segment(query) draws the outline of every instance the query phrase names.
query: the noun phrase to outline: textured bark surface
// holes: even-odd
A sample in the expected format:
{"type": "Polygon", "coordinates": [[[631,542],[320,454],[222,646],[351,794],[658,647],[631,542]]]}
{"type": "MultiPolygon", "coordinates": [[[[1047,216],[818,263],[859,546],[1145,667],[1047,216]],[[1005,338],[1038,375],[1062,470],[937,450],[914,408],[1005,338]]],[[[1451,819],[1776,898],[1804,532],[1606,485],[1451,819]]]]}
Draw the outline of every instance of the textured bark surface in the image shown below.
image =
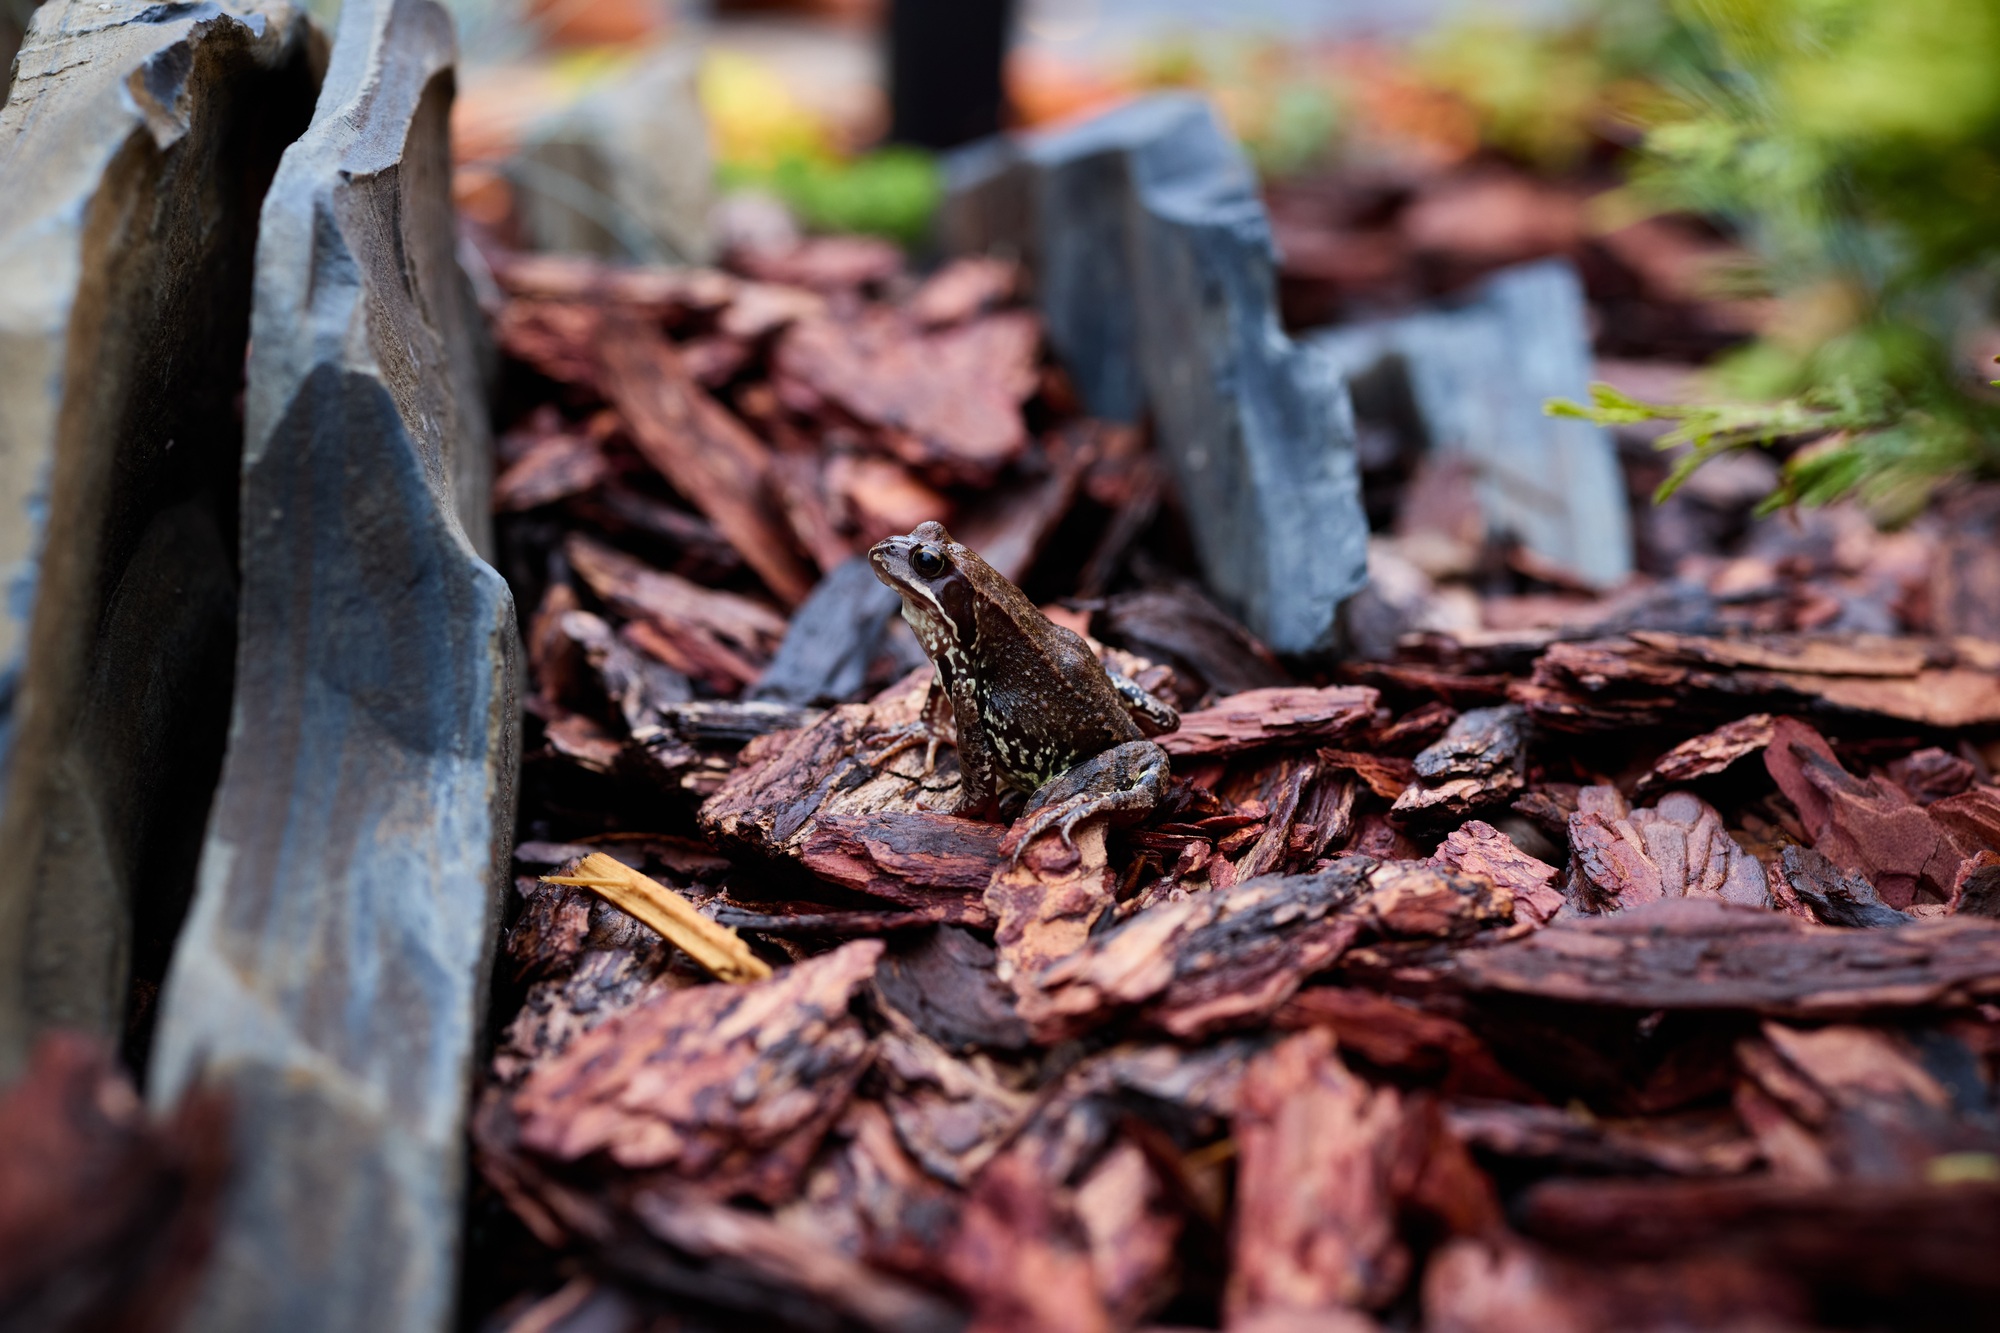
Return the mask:
{"type": "Polygon", "coordinates": [[[1876,1008],[1915,1008],[2000,994],[2000,923],[1965,917],[1913,923],[1882,931],[1850,931],[1805,925],[1788,916],[1697,899],[1656,903],[1600,921],[1561,922],[1531,937],[1459,957],[1453,972],[1470,989],[1637,1009],[1749,1010],[1772,1014],[1828,1017],[1876,1008]]]}

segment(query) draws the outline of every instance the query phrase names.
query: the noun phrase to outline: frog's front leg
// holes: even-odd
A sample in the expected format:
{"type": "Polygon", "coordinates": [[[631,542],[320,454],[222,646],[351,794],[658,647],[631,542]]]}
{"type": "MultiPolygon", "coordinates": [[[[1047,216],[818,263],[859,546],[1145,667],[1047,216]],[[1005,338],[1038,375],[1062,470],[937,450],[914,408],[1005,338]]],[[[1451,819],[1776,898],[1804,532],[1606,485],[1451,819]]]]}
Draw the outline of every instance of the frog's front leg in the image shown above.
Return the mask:
{"type": "Polygon", "coordinates": [[[1034,839],[1052,827],[1057,829],[1064,844],[1074,850],[1072,830],[1081,820],[1100,815],[1111,816],[1119,823],[1134,822],[1152,810],[1163,793],[1169,772],[1168,754],[1158,745],[1149,741],[1133,741],[1106,750],[1047,783],[1036,791],[999,848],[1013,865],[1034,839]]]}
{"type": "Polygon", "coordinates": [[[951,813],[970,816],[987,806],[998,793],[998,775],[988,748],[972,683],[961,679],[956,682],[949,695],[961,780],[961,798],[951,813]]]}
{"type": "Polygon", "coordinates": [[[953,717],[948,696],[939,681],[933,677],[918,717],[915,721],[900,726],[886,734],[886,743],[864,756],[866,763],[879,768],[893,758],[921,742],[926,746],[923,773],[926,778],[935,772],[935,757],[940,743],[956,744],[948,733],[953,717]]]}

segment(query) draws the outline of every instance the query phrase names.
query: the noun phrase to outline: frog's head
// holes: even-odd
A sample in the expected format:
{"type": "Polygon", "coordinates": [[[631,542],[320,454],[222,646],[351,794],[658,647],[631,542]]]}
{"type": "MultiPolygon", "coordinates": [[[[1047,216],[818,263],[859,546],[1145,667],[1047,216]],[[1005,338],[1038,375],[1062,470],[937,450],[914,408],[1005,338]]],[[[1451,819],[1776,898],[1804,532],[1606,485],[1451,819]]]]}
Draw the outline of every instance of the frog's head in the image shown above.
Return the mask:
{"type": "Polygon", "coordinates": [[[969,646],[976,635],[974,604],[984,577],[992,572],[975,552],[954,540],[940,522],[922,523],[909,534],[890,537],[872,546],[868,558],[877,578],[902,596],[905,619],[911,624],[927,654],[936,661],[952,647],[969,646]]]}

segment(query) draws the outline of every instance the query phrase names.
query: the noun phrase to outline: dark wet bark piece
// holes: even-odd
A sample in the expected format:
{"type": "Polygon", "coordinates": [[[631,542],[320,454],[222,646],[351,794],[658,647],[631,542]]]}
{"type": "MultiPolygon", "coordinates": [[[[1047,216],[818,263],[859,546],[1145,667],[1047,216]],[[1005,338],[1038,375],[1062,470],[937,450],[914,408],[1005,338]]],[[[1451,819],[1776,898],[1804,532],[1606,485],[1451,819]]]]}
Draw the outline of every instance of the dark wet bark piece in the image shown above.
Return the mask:
{"type": "Polygon", "coordinates": [[[2000,919],[2000,852],[1982,851],[1962,863],[1950,902],[1955,913],[2000,919]]]}
{"type": "Polygon", "coordinates": [[[1391,813],[1406,821],[1417,823],[1455,822],[1476,811],[1509,804],[1524,788],[1528,731],[1526,711],[1515,705],[1469,711],[1454,721],[1441,738],[1415,756],[1415,780],[1397,797],[1391,813]]]}
{"type": "Polygon", "coordinates": [[[685,675],[642,654],[621,639],[604,619],[583,610],[569,610],[548,614],[564,601],[575,601],[564,585],[554,585],[532,628],[531,658],[544,702],[619,719],[630,733],[658,725],[664,712],[692,699],[692,685],[685,675]]]}
{"type": "Polygon", "coordinates": [[[1008,1141],[1036,1105],[1032,1093],[1002,1085],[989,1064],[959,1060],[935,1043],[908,1028],[894,1025],[876,1040],[875,1065],[883,1103],[905,1149],[930,1174],[953,1187],[964,1188],[1008,1141]]]}
{"type": "Polygon", "coordinates": [[[1181,1263],[1176,1247],[1183,1228],[1182,1203],[1171,1195],[1152,1156],[1128,1139],[1113,1145],[1074,1190],[1074,1210],[1087,1242],[1096,1287],[1116,1327],[1131,1327],[1173,1298],[1181,1263]]]}
{"type": "Polygon", "coordinates": [[[1556,1180],[1530,1188],[1521,1211],[1525,1231],[1582,1258],[1668,1258],[1696,1252],[1727,1253],[1774,1271],[1818,1279],[1844,1291],[1904,1299],[1916,1289],[1941,1302],[1990,1301],[2000,1293],[2000,1276],[1988,1260],[2000,1242],[2000,1186],[1990,1184],[1863,1183],[1850,1181],[1814,1186],[1753,1179],[1689,1181],[1556,1180]]]}
{"type": "Polygon", "coordinates": [[[76,1034],[59,1032],[39,1040],[23,1076],[0,1097],[0,1308],[10,1329],[138,1329],[170,1326],[186,1308],[210,1252],[220,1191],[229,1166],[229,1112],[222,1098],[198,1091],[168,1116],[152,1119],[104,1045],[76,1034]]]}
{"type": "Polygon", "coordinates": [[[1028,311],[1004,312],[939,332],[924,332],[894,312],[878,308],[859,321],[811,320],[794,325],[781,339],[774,355],[774,373],[802,384],[883,433],[888,450],[939,483],[987,484],[1026,448],[1028,439],[1020,408],[1036,387],[1034,363],[1040,340],[1039,322],[1028,311]]]}
{"type": "Polygon", "coordinates": [[[745,747],[740,763],[700,811],[701,826],[713,837],[774,854],[794,856],[819,815],[930,812],[928,806],[949,806],[959,789],[955,757],[949,749],[940,752],[937,773],[923,774],[924,746],[909,747],[879,767],[867,761],[867,751],[881,736],[917,721],[927,696],[930,672],[915,673],[869,704],[839,706],[801,730],[776,733],[745,747]]]}
{"type": "Polygon", "coordinates": [[[1741,1175],[1759,1164],[1760,1146],[1727,1109],[1623,1120],[1604,1120],[1556,1107],[1485,1101],[1452,1105],[1445,1116],[1454,1134],[1470,1147],[1489,1155],[1532,1161],[1543,1167],[1578,1173],[1711,1176],[1741,1175]]]}
{"type": "Polygon", "coordinates": [[[1066,1333],[1111,1333],[1113,1326],[1098,1289],[1088,1238],[1069,1193],[1047,1178],[1027,1152],[1010,1152],[997,1159],[980,1175],[963,1210],[947,1259],[947,1273],[972,1304],[975,1329],[1044,1329],[1066,1333]]]}
{"type": "Polygon", "coordinates": [[[1819,922],[1830,926],[1853,927],[1895,926],[1913,920],[1908,914],[1886,906],[1864,876],[1840,871],[1830,860],[1811,848],[1792,846],[1782,849],[1779,870],[1788,885],[1819,922]]]}
{"type": "Polygon", "coordinates": [[[720,1203],[698,1189],[653,1186],[636,1193],[630,1204],[631,1215],[664,1250],[652,1252],[636,1245],[611,1245],[606,1260],[627,1279],[708,1303],[776,1319],[795,1327],[855,1326],[892,1333],[948,1333],[960,1324],[960,1315],[944,1299],[841,1254],[817,1228],[720,1203]]]}
{"type": "Polygon", "coordinates": [[[1783,794],[1791,801],[1815,847],[1838,867],[1859,871],[1873,883],[1883,902],[1897,909],[1908,907],[1921,893],[1938,902],[1947,899],[1965,850],[1944,824],[1884,779],[1856,779],[1842,768],[1824,739],[1810,728],[1790,718],[1778,721],[1772,743],[1765,753],[1765,764],[1783,794]]]}
{"type": "Polygon", "coordinates": [[[729,267],[759,281],[791,285],[822,292],[837,293],[873,286],[887,281],[904,271],[903,251],[892,242],[876,237],[845,235],[807,237],[781,249],[754,249],[737,251],[728,257],[729,267]]]}
{"type": "Polygon", "coordinates": [[[936,328],[962,323],[993,307],[1007,302],[1020,287],[1022,276],[1020,266],[1014,262],[980,255],[953,260],[926,279],[905,305],[909,314],[923,326],[936,328]]]}
{"type": "Polygon", "coordinates": [[[1658,760],[1639,780],[1634,792],[1641,796],[1670,787],[1683,785],[1723,772],[1741,759],[1763,750],[1772,740],[1774,721],[1772,715],[1760,713],[1745,717],[1677,745],[1658,760]]]}
{"type": "Polygon", "coordinates": [[[1030,977],[1031,988],[1021,990],[1020,1011],[1040,1040],[1049,1041],[1091,1029],[1137,1009],[1144,1023],[1185,1039],[1255,1022],[1272,1013],[1311,975],[1329,965],[1361,933],[1363,921],[1349,909],[1366,887],[1375,863],[1358,860],[1315,875],[1270,876],[1147,909],[1095,937],[1061,961],[1030,977]]]}
{"type": "Polygon", "coordinates": [[[578,1038],[561,1057],[538,1066],[513,1096],[523,1147],[557,1161],[572,1161],[600,1152],[624,1167],[666,1171],[718,1200],[743,1192],[775,1204],[790,1196],[820,1140],[840,1113],[867,1063],[868,1039],[848,1005],[871,978],[883,946],[877,941],[858,941],[789,967],[768,981],[739,986],[706,984],[655,997],[578,1038]]]}
{"type": "Polygon", "coordinates": [[[1002,826],[930,812],[888,812],[877,815],[849,815],[820,818],[798,849],[801,863],[819,877],[844,888],[910,908],[939,908],[944,913],[938,919],[966,925],[988,926],[993,919],[982,898],[1001,863],[1000,844],[1006,830],[1002,826]]]}
{"type": "Polygon", "coordinates": [[[1084,462],[1088,423],[1077,423],[1044,438],[1038,468],[1018,468],[1014,477],[986,489],[982,499],[971,506],[954,528],[958,535],[1004,577],[1017,582],[1025,579],[1052,533],[1072,507],[1084,462]]]}
{"type": "Polygon", "coordinates": [[[721,688],[734,689],[755,681],[785,633],[785,620],[762,604],[736,594],[703,588],[678,576],[650,568],[641,561],[575,533],[564,544],[564,554],[577,575],[618,614],[645,622],[655,633],[631,636],[635,643],[687,676],[706,679],[721,688]]]}
{"type": "Polygon", "coordinates": [[[1094,927],[1114,907],[1117,879],[1106,852],[1104,823],[1093,819],[1075,831],[1073,852],[1055,838],[1044,837],[1025,848],[1018,862],[998,868],[984,892],[984,902],[994,924],[998,976],[1023,997],[1022,1016],[1032,1021],[1026,1002],[1039,991],[1039,977],[1050,965],[1069,958],[1083,949],[1094,927]]]}
{"type": "Polygon", "coordinates": [[[528,301],[574,302],[594,307],[609,305],[632,307],[636,312],[662,319],[674,319],[691,314],[712,314],[725,308],[736,296],[742,280],[714,268],[653,265],[613,264],[582,255],[498,250],[487,255],[496,282],[509,296],[528,301]]]}
{"type": "Polygon", "coordinates": [[[1558,1248],[1544,1249],[1518,1241],[1454,1240],[1431,1257],[1423,1278],[1422,1304],[1428,1326],[1474,1333],[1508,1333],[1526,1329],[1805,1328],[1814,1324],[1811,1294],[1798,1278],[1728,1254],[1705,1254],[1664,1262],[1648,1257],[1621,1264],[1602,1259],[1577,1260],[1558,1248]]]}
{"type": "Polygon", "coordinates": [[[1500,1067],[1486,1045],[1473,1031],[1454,1019],[1424,1011],[1407,1002],[1359,989],[1312,986],[1298,992],[1272,1015],[1272,1024],[1280,1029],[1327,1028],[1335,1035],[1340,1049],[1376,1067],[1437,1084],[1442,1091],[1465,1096],[1522,1099],[1534,1094],[1500,1067]]]}
{"type": "Polygon", "coordinates": [[[690,377],[674,349],[655,328],[623,315],[608,319],[596,342],[605,395],[623,416],[640,454],[689,502],[701,510],[781,601],[794,606],[806,597],[812,582],[795,550],[769,488],[770,451],[690,377]]]}
{"type": "MultiPolygon", "coordinates": [[[[1288,756],[1260,774],[1261,803],[1269,810],[1266,822],[1234,865],[1238,881],[1284,868],[1300,859],[1298,853],[1325,846],[1326,841],[1317,827],[1300,828],[1297,824],[1304,796],[1319,776],[1315,760],[1288,756]],[[1298,833],[1296,850],[1292,837],[1298,833]]],[[[1252,830],[1245,829],[1218,844],[1218,851],[1232,854],[1236,849],[1228,846],[1234,836],[1250,837],[1252,830]]],[[[1317,856],[1317,850],[1304,858],[1308,863],[1317,856]]]]}
{"type": "Polygon", "coordinates": [[[1580,792],[1578,812],[1570,819],[1569,838],[1573,860],[1572,890],[1595,911],[1617,911],[1666,898],[1709,897],[1753,908],[1772,905],[1764,868],[1738,846],[1722,827],[1718,811],[1690,793],[1675,792],[1662,797],[1658,806],[1629,810],[1615,789],[1591,787],[1580,792]]]}
{"type": "Polygon", "coordinates": [[[1158,740],[1171,755],[1189,757],[1230,754],[1280,744],[1334,741],[1348,736],[1371,722],[1379,694],[1369,687],[1335,686],[1318,689],[1287,687],[1255,690],[1225,698],[1206,709],[1183,715],[1179,729],[1158,740]]]}
{"type": "Polygon", "coordinates": [[[1776,712],[1820,706],[1942,728],[2000,723],[2000,649],[1965,639],[1954,643],[1857,635],[1827,636],[1753,634],[1723,639],[1637,630],[1627,638],[1553,644],[1537,661],[1530,681],[1514,685],[1511,694],[1549,728],[1575,732],[1686,725],[1692,719],[1739,716],[1746,705],[1776,712]]]}
{"type": "Polygon", "coordinates": [[[1458,712],[1446,704],[1434,700],[1420,705],[1400,718],[1388,722],[1387,710],[1362,734],[1356,747],[1366,753],[1377,755],[1413,755],[1438,740],[1456,719],[1458,712]]]}
{"type": "Polygon", "coordinates": [[[573,967],[590,929],[592,897],[587,891],[570,886],[546,884],[532,879],[524,880],[526,903],[505,936],[504,949],[512,964],[513,980],[523,981],[573,967]]]}
{"type": "Polygon", "coordinates": [[[1519,796],[1510,807],[1553,838],[1562,839],[1567,837],[1569,817],[1576,812],[1579,788],[1569,784],[1544,783],[1519,796]]]}
{"type": "Polygon", "coordinates": [[[997,977],[995,950],[977,936],[953,926],[940,926],[908,941],[892,943],[876,974],[876,992],[881,1002],[907,1016],[918,1029],[950,1050],[986,1049],[1012,1051],[1028,1047],[1028,1030],[1016,1011],[1014,993],[997,977]]]}
{"type": "Polygon", "coordinates": [[[1395,1090],[1374,1088],[1348,1071],[1338,1058],[1330,1032],[1314,1031],[1293,1036],[1250,1063],[1232,1128],[1239,1150],[1231,1274],[1225,1305],[1231,1325],[1276,1313],[1383,1307],[1393,1300],[1409,1276],[1412,1261],[1398,1234],[1391,1176],[1403,1127],[1401,1102],[1395,1090]]]}
{"type": "Polygon", "coordinates": [[[1786,914],[1755,911],[1711,900],[1692,899],[1657,903],[1599,920],[1558,922],[1525,939],[1458,955],[1451,970],[1459,983],[1476,992],[1495,992],[1630,1009],[1749,1010],[1779,1016],[1826,1017],[1957,1003],[2000,993],[2000,923],[1957,916],[1880,930],[1856,931],[1806,925],[1786,914]]]}
{"type": "Polygon", "coordinates": [[[1393,801],[1415,780],[1415,770],[1411,761],[1397,757],[1345,750],[1319,750],[1318,755],[1322,768],[1352,772],[1377,796],[1393,801]]]}
{"type": "MultiPolygon", "coordinates": [[[[2000,1146],[2000,1133],[1987,1114],[1991,1086],[1968,1057],[1970,1052],[1939,1033],[1921,1037],[1882,1028],[1838,1025],[1805,1029],[1769,1022],[1738,1046],[1737,1061],[1766,1102],[1766,1111],[1743,1116],[1755,1127],[1780,1178],[1816,1183],[1837,1179],[1922,1182],[1930,1177],[1933,1162],[1961,1153],[1990,1153],[2000,1146]],[[1795,1144],[1785,1144],[1774,1111],[1788,1120],[1795,1144]]],[[[1739,1088],[1738,1107],[1750,1111],[1750,1105],[1739,1088]]]]}
{"type": "Polygon", "coordinates": [[[924,1171],[905,1149],[887,1112],[877,1101],[855,1100],[833,1130],[797,1200],[778,1214],[785,1223],[807,1227],[825,1243],[880,1272],[928,1282],[943,1270],[944,1252],[961,1203],[957,1193],[924,1171]]]}
{"type": "Polygon", "coordinates": [[[1945,798],[1928,807],[1927,813],[1964,845],[1976,851],[2000,852],[2000,787],[1983,784],[1961,794],[1945,798]]]}
{"type": "Polygon", "coordinates": [[[1156,661],[1169,663],[1198,683],[1202,689],[1224,695],[1289,685],[1293,680],[1266,647],[1228,615],[1193,590],[1178,585],[1173,588],[1124,593],[1109,598],[1092,615],[1092,635],[1156,661]]]}
{"type": "Polygon", "coordinates": [[[669,705],[655,710],[649,722],[632,728],[629,751],[636,756],[640,768],[658,785],[704,799],[716,793],[737,768],[737,755],[755,740],[809,726],[822,716],[814,710],[791,708],[781,704],[707,701],[669,705]]]}
{"type": "Polygon", "coordinates": [[[526,511],[592,490],[614,475],[602,448],[603,440],[587,432],[558,431],[535,439],[524,454],[512,461],[495,479],[492,506],[499,513],[526,511]]]}
{"type": "Polygon", "coordinates": [[[1469,875],[1486,877],[1513,894],[1516,917],[1539,925],[1548,922],[1564,904],[1562,894],[1554,886],[1560,871],[1520,850],[1507,835],[1482,821],[1472,820],[1447,836],[1431,859],[1433,864],[1469,875]]]}
{"type": "Polygon", "coordinates": [[[1972,786],[1978,775],[1974,766],[1964,758],[1936,747],[1927,747],[1887,765],[1887,776],[1913,800],[1925,806],[1962,793],[1972,786]]]}

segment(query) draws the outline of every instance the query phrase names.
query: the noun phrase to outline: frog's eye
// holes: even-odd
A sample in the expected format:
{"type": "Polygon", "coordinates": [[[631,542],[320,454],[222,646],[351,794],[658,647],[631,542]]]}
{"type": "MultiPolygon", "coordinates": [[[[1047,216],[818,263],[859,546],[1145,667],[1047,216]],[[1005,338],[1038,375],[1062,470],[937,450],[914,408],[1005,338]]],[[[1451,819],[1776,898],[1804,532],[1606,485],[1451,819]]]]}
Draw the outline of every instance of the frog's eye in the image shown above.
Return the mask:
{"type": "Polygon", "coordinates": [[[935,578],[945,570],[945,561],[937,551],[929,547],[918,547],[911,556],[911,565],[918,575],[925,578],[935,578]]]}

